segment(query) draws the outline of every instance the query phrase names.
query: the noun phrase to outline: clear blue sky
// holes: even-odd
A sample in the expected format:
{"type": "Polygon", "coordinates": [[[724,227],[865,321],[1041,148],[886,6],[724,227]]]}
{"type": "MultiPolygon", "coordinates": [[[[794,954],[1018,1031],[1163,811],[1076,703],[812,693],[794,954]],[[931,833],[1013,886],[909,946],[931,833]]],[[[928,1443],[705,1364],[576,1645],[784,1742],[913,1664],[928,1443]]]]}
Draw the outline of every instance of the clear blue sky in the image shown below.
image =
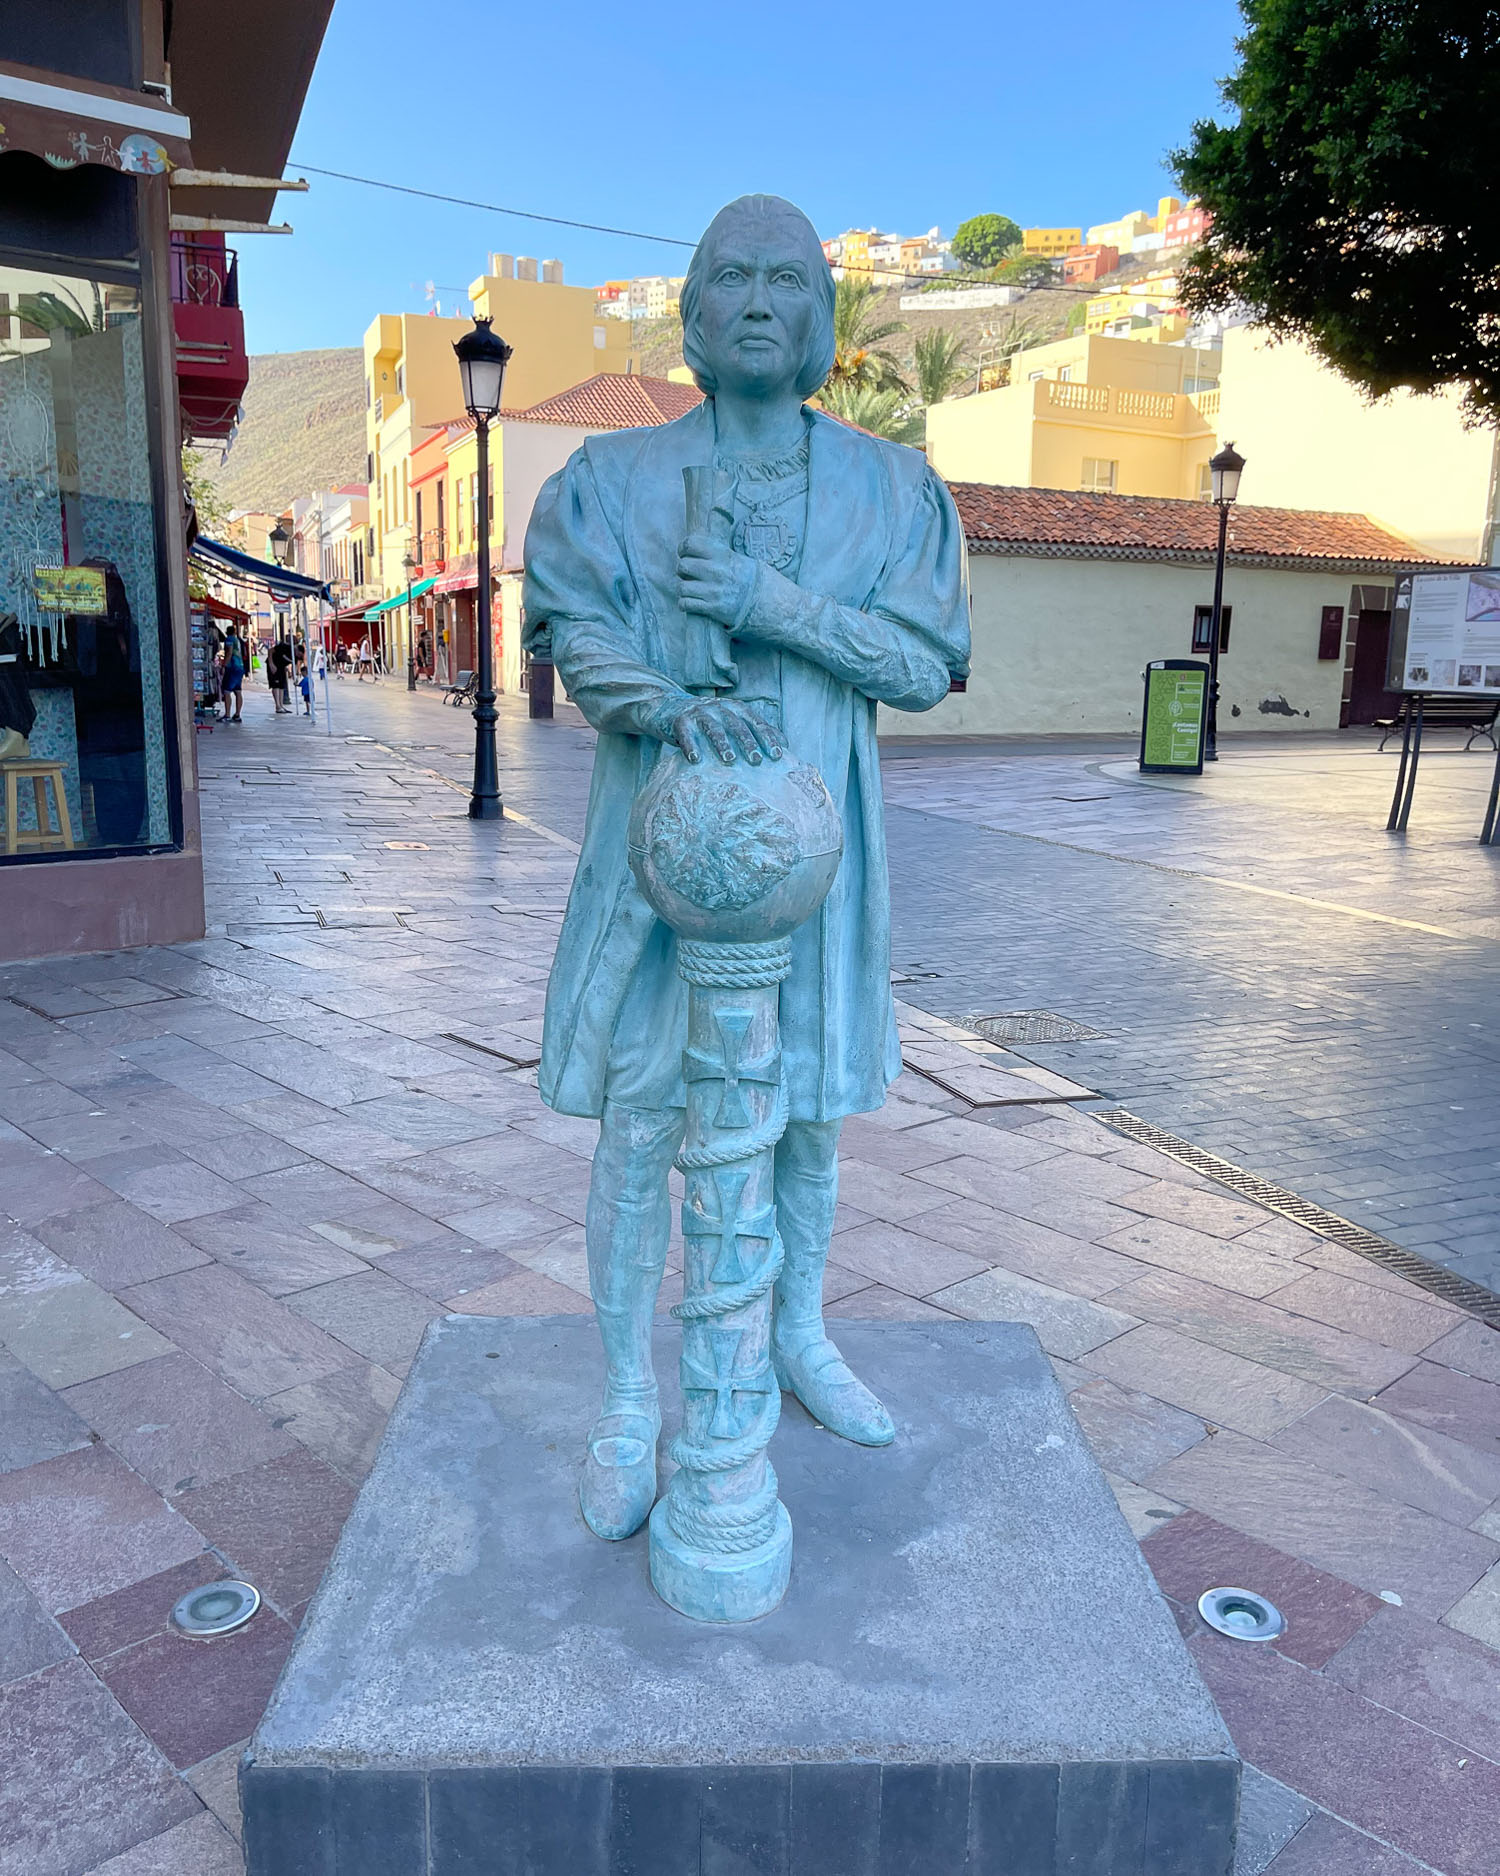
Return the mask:
{"type": "MultiPolygon", "coordinates": [[[[1165,0],[1150,9],[1076,0],[1069,7],[875,0],[853,9],[800,0],[731,5],[576,0],[542,6],[337,0],[286,173],[308,163],[524,209],[693,239],[722,202],[751,189],[784,194],[800,204],[826,237],[853,223],[917,232],[993,209],[1024,223],[1068,225],[1110,218],[1173,189],[1163,161],[1194,119],[1217,108],[1217,81],[1231,69],[1238,14],[1231,0],[1165,0]]],[[[356,345],[376,311],[423,310],[428,280],[448,313],[494,249],[563,259],[570,283],[683,269],[688,250],[422,202],[314,176],[310,193],[279,198],[295,235],[238,238],[250,351],[356,345]]]]}

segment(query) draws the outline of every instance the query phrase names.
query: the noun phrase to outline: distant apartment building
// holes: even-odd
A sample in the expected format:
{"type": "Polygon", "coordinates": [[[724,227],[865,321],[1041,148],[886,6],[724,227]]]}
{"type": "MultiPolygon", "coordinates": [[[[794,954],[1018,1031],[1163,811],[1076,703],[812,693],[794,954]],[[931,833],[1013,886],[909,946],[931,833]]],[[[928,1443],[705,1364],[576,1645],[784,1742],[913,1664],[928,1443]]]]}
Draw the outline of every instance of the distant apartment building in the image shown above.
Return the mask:
{"type": "MultiPolygon", "coordinates": [[[[1159,270],[1094,297],[1086,303],[1085,328],[1086,333],[1104,333],[1121,321],[1148,321],[1177,313],[1180,289],[1177,274],[1170,270],[1159,270]]],[[[1182,331],[1172,333],[1174,338],[1183,336],[1182,331]]]]}
{"type": "Polygon", "coordinates": [[[1022,244],[1025,254],[1051,258],[1061,258],[1082,244],[1082,231],[1079,227],[1063,228],[1050,228],[1036,227],[1024,229],[1022,233],[1022,244]]]}
{"type": "Polygon", "coordinates": [[[1213,218],[1211,213],[1194,200],[1190,200],[1164,218],[1162,229],[1162,250],[1169,251],[1197,246],[1205,239],[1212,225],[1213,218]]]}
{"type": "Polygon", "coordinates": [[[1118,249],[1111,246],[1082,246],[1063,257],[1063,280],[1066,285],[1090,285],[1118,270],[1120,257],[1118,249]]]}
{"type": "Polygon", "coordinates": [[[631,320],[660,318],[677,311],[684,277],[649,276],[635,278],[628,282],[627,315],[631,320]]]}
{"type": "Polygon", "coordinates": [[[1134,210],[1112,221],[1102,222],[1088,228],[1083,245],[1090,247],[1111,247],[1121,252],[1129,253],[1137,236],[1151,232],[1151,218],[1144,210],[1134,210]]]}

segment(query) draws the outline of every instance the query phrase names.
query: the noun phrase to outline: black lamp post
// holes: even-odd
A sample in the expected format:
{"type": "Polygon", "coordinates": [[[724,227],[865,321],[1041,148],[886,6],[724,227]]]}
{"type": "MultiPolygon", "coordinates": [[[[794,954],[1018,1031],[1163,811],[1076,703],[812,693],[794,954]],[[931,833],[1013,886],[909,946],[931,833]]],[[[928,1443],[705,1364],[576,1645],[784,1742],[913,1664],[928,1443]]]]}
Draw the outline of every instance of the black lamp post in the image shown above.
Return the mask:
{"type": "Polygon", "coordinates": [[[491,620],[488,428],[501,409],[504,374],[514,349],[492,332],[490,318],[476,318],[473,330],[456,343],[465,406],[476,425],[478,482],[477,500],[478,616],[477,677],[474,781],[469,808],[470,819],[498,819],[503,812],[499,789],[495,728],[496,721],[491,620]]]}
{"type": "Polygon", "coordinates": [[[418,564],[409,550],[403,558],[402,565],[407,577],[408,650],[407,667],[407,688],[409,692],[414,692],[417,686],[415,660],[415,646],[412,591],[414,573],[418,564]]]}
{"type": "Polygon", "coordinates": [[[1217,552],[1211,628],[1208,718],[1204,754],[1205,761],[1217,761],[1217,720],[1219,697],[1219,666],[1223,587],[1229,510],[1236,500],[1245,460],[1229,440],[1210,461],[1212,500],[1218,510],[1217,552]]]}
{"type": "Polygon", "coordinates": [[[279,518],[275,526],[268,535],[268,547],[276,564],[284,567],[288,564],[291,548],[291,535],[279,518]]]}

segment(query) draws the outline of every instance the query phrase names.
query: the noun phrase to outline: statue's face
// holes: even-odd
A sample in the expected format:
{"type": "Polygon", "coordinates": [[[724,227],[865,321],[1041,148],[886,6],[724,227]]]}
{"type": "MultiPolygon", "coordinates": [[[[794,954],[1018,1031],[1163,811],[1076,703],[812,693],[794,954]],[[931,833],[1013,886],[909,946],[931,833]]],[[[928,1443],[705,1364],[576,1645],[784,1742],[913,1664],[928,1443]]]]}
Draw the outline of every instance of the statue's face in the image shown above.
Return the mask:
{"type": "Polygon", "coordinates": [[[795,229],[757,217],[730,224],[719,234],[700,297],[700,338],[720,391],[764,397],[791,395],[813,333],[817,311],[808,259],[795,229]]]}

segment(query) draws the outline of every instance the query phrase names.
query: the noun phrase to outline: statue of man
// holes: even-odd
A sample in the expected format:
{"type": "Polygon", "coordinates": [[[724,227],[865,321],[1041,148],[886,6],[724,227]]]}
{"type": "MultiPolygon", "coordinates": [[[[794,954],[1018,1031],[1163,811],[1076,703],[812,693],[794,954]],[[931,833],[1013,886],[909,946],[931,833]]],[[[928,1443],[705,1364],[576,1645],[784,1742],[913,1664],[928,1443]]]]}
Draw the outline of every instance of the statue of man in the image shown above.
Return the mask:
{"type": "Polygon", "coordinates": [[[694,253],[681,295],[684,355],[706,400],[673,424],[592,436],[543,488],[525,539],[527,645],[546,633],[565,691],[599,733],[585,837],[548,988],[539,1088],[554,1110],[601,1119],[586,1220],[590,1282],[606,1355],[606,1388],[581,1477],[582,1512],[597,1535],[621,1539],[639,1528],[654,1504],[660,1419],[650,1331],[670,1235],[668,1176],[684,1130],[683,1050],[688,988],[677,973],[675,936],[647,905],[627,864],[627,820],[664,744],[675,744],[691,762],[757,764],[786,750],[819,770],[843,819],[843,861],[821,911],[792,937],[792,968],[779,993],[788,1125],[775,1153],[776,1211],[786,1258],[774,1292],[772,1352],[777,1379],[828,1429],[875,1447],[894,1438],[887,1410],[851,1372],[824,1330],[821,1288],[837,1200],[837,1141],[844,1116],[879,1108],[901,1065],[889,976],[889,905],[875,706],[929,710],[967,669],[969,630],[962,534],[952,499],[917,451],[878,439],[806,405],[834,364],[834,283],[815,231],[802,212],[778,197],[746,196],[719,211],[694,253]],[[684,468],[709,475],[715,513],[690,531],[684,468]]]}

